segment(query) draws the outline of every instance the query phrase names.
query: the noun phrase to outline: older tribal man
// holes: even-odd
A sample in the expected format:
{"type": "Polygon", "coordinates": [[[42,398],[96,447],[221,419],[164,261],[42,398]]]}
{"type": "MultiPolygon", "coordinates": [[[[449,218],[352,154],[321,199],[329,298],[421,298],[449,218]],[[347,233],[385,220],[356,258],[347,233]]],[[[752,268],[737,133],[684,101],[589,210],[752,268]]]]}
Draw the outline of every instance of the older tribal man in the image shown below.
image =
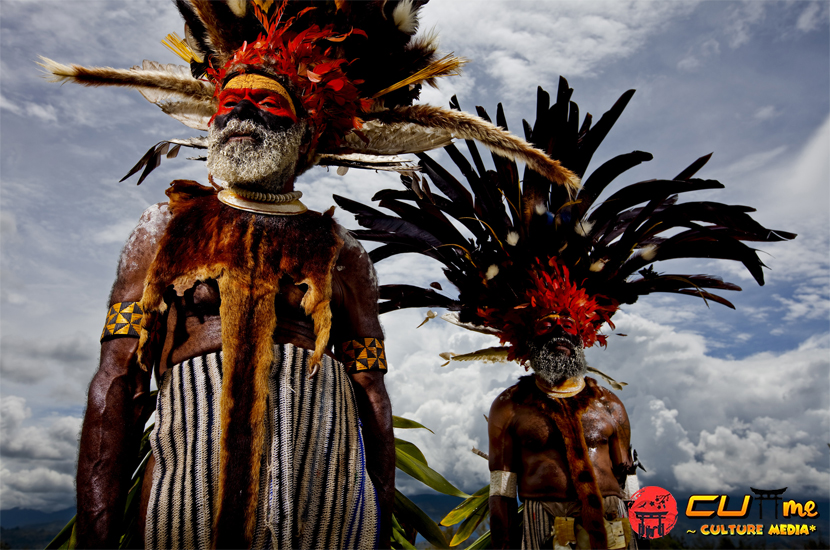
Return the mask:
{"type": "Polygon", "coordinates": [[[456,72],[463,61],[450,55],[439,58],[433,38],[411,39],[418,27],[417,12],[426,0],[319,1],[279,0],[176,1],[185,22],[185,40],[169,34],[166,43],[190,64],[186,68],[147,61],[129,70],[67,66],[43,58],[42,64],[56,81],[135,87],[167,114],[198,130],[209,130],[208,137],[163,142],[149,151],[130,174],[146,166],[139,184],[155,167],[170,145],[206,148],[212,187],[178,179],[168,190],[169,202],[147,210],[122,253],[104,334],[100,367],[91,384],[81,443],[78,474],[78,543],[86,547],[113,547],[118,543],[121,516],[141,430],[151,411],[148,370],[155,364],[159,390],[142,506],[147,547],[372,547],[389,545],[394,484],[394,455],[390,407],[383,380],[386,367],[373,267],[365,251],[327,214],[307,211],[294,187],[296,177],[313,165],[411,171],[418,169],[396,155],[442,147],[456,138],[479,140],[496,153],[523,160],[552,181],[574,188],[577,178],[537,148],[476,116],[426,105],[413,105],[422,84],[456,72]]]}

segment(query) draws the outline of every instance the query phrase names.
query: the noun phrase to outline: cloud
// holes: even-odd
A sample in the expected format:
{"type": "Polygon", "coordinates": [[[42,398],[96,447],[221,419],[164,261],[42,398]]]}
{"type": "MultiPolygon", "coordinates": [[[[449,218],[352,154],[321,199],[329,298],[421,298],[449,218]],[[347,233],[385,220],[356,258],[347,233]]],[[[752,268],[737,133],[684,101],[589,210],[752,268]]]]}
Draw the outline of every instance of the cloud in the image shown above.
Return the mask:
{"type": "Polygon", "coordinates": [[[26,101],[16,104],[0,94],[0,109],[8,111],[16,115],[26,117],[32,116],[46,122],[57,122],[57,112],[54,106],[50,105],[43,105],[26,101]]]}
{"type": "Polygon", "coordinates": [[[74,477],[77,442],[82,420],[78,417],[58,416],[38,420],[34,425],[30,425],[32,413],[23,398],[7,394],[0,403],[0,456],[4,465],[0,472],[0,492],[4,509],[16,506],[51,511],[71,506],[74,495],[74,477]]]}
{"type": "Polygon", "coordinates": [[[24,421],[31,417],[31,411],[26,405],[26,400],[16,396],[5,396],[0,407],[2,418],[0,422],[0,455],[6,458],[12,458],[32,460],[69,461],[74,460],[81,423],[81,418],[67,416],[57,417],[48,419],[48,425],[24,426],[24,421]]]}
{"type": "Polygon", "coordinates": [[[765,7],[763,2],[742,2],[738,7],[734,8],[728,18],[727,28],[727,32],[730,36],[729,43],[731,48],[735,49],[749,42],[751,38],[753,27],[762,22],[765,16],[765,7]]]}
{"type": "Polygon", "coordinates": [[[759,109],[754,113],[753,117],[758,120],[763,121],[769,120],[777,117],[781,115],[781,111],[777,110],[775,106],[771,105],[767,105],[759,109]]]}
{"type": "Polygon", "coordinates": [[[830,481],[830,471],[822,457],[824,441],[830,422],[820,413],[829,407],[827,371],[830,366],[830,335],[812,337],[796,348],[778,353],[764,352],[740,359],[714,358],[708,353],[705,340],[701,336],[659,325],[635,315],[620,313],[616,319],[618,330],[629,334],[629,338],[613,340],[607,351],[592,351],[588,360],[598,366],[602,357],[615,378],[633,383],[619,393],[631,417],[633,443],[649,472],[642,477],[647,483],[700,492],[744,488],[762,478],[770,485],[790,486],[793,493],[821,495],[830,481]]]}
{"type": "Polygon", "coordinates": [[[74,498],[74,476],[45,468],[40,468],[12,471],[6,468],[0,469],[0,490],[3,496],[3,506],[7,508],[19,507],[36,509],[48,512],[62,509],[72,505],[74,498]]]}
{"type": "Polygon", "coordinates": [[[710,38],[691,49],[687,54],[677,65],[678,69],[682,71],[695,71],[703,66],[703,60],[711,57],[715,57],[720,54],[720,46],[718,41],[714,38],[710,38]]]}
{"type": "Polygon", "coordinates": [[[818,2],[810,2],[804,9],[799,16],[796,23],[797,30],[805,33],[813,31],[826,24],[828,11],[826,3],[818,2]]]}
{"type": "Polygon", "coordinates": [[[5,338],[2,343],[3,351],[0,357],[0,370],[5,380],[26,384],[33,384],[53,378],[59,372],[75,380],[79,374],[88,372],[90,365],[96,364],[97,350],[93,337],[87,334],[78,333],[64,337],[62,340],[5,338]]]}
{"type": "Polygon", "coordinates": [[[595,75],[610,63],[626,58],[639,50],[650,36],[661,31],[666,22],[694,10],[695,2],[661,3],[630,1],[567,3],[493,1],[489,2],[447,2],[429,6],[423,17],[423,27],[434,25],[441,36],[443,49],[461,51],[473,60],[473,66],[496,80],[500,89],[515,92],[525,87],[527,83],[554,80],[560,73],[574,77],[595,75]]]}

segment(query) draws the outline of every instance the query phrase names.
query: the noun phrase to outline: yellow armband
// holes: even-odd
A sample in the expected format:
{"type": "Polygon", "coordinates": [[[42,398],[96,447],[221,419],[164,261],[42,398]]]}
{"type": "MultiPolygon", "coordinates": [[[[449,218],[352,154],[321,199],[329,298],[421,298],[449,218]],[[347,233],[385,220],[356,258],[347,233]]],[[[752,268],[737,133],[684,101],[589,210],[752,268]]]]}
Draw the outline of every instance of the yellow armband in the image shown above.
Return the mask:
{"type": "Polygon", "coordinates": [[[383,341],[382,339],[374,338],[360,338],[347,341],[342,344],[340,358],[345,366],[347,373],[377,370],[387,372],[387,364],[383,341]]]}
{"type": "Polygon", "coordinates": [[[112,305],[107,312],[105,326],[100,339],[102,342],[108,339],[121,336],[139,338],[140,334],[141,323],[144,313],[140,306],[135,302],[120,302],[112,305]]]}

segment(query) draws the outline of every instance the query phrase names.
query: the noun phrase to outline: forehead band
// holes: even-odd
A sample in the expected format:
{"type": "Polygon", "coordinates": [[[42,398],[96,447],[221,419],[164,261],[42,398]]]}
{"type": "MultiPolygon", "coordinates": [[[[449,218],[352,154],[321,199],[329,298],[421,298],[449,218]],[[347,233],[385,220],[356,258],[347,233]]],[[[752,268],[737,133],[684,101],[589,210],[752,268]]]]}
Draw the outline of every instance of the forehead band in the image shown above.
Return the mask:
{"type": "Polygon", "coordinates": [[[236,89],[258,89],[271,91],[276,93],[286,100],[290,110],[295,117],[297,115],[294,104],[290,96],[284,87],[278,82],[274,80],[258,74],[249,74],[245,73],[234,77],[223,87],[223,90],[236,89]]]}

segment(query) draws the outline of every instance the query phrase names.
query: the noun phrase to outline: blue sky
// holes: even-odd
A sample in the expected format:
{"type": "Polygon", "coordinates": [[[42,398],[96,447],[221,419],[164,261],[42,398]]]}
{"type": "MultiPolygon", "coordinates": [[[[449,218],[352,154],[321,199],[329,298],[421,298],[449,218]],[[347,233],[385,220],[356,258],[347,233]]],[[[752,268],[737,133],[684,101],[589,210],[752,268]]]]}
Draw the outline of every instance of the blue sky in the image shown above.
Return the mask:
{"type": "MultiPolygon", "coordinates": [[[[743,491],[749,486],[791,487],[787,492],[826,499],[830,493],[830,195],[830,11],[828,2],[557,2],[432,0],[423,11],[422,30],[436,29],[443,49],[471,59],[463,74],[424,92],[422,100],[443,106],[454,93],[467,111],[480,104],[493,113],[502,100],[512,129],[533,116],[537,84],[554,94],[560,74],[568,79],[581,112],[599,116],[628,88],[638,91],[588,169],[613,156],[637,149],[651,152],[655,158],[622,178],[621,183],[673,176],[699,156],[715,152],[701,176],[720,180],[727,189],[700,193],[693,198],[754,206],[760,223],[800,234],[794,242],[763,244],[767,284],[759,288],[740,267],[717,261],[685,261],[656,270],[717,274],[745,288],[729,297],[737,311],[683,297],[646,297],[615,316],[617,330],[628,337],[610,337],[607,349],[589,350],[590,364],[629,384],[620,394],[632,420],[634,445],[649,470],[640,481],[676,491],[743,491]]],[[[0,398],[0,509],[22,506],[50,510],[72,505],[76,446],[87,386],[96,369],[99,337],[119,250],[144,209],[164,199],[164,189],[174,177],[206,181],[205,165],[180,158],[165,162],[143,185],[118,181],[151,145],[162,139],[196,135],[132,91],[48,84],[34,63],[38,54],[63,62],[128,67],[147,59],[176,64],[179,60],[158,41],[183,27],[170,1],[4,2],[0,6],[0,398]]],[[[461,363],[442,368],[441,351],[464,352],[493,344],[487,338],[435,320],[416,330],[426,311],[404,311],[383,317],[392,368],[387,380],[395,413],[421,421],[436,433],[400,433],[419,444],[434,467],[469,492],[487,483],[487,464],[469,448],[487,449],[485,418],[493,398],[524,372],[516,365],[461,363]]],[[[298,185],[311,208],[328,209],[333,193],[368,201],[376,190],[399,185],[393,176],[352,171],[342,178],[319,167],[305,174],[298,185]]],[[[427,283],[437,277],[437,265],[415,255],[378,263],[380,281],[427,283]]],[[[356,227],[350,215],[340,212],[341,224],[356,227]]]]}

